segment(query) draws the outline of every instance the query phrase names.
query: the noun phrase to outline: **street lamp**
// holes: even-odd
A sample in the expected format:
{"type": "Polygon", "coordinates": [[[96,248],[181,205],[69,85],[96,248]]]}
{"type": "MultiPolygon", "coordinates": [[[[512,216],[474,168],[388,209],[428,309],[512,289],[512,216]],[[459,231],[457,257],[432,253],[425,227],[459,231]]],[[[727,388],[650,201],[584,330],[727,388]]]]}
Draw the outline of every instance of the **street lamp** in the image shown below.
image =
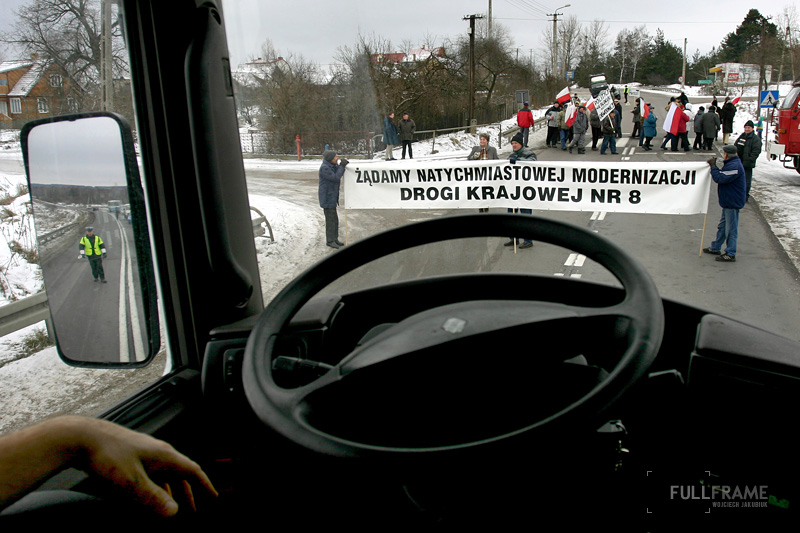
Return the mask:
{"type": "Polygon", "coordinates": [[[564,14],[557,12],[561,9],[572,6],[571,4],[567,4],[558,8],[551,14],[546,14],[553,17],[553,53],[552,70],[554,74],[557,78],[560,77],[560,70],[556,74],[557,62],[558,48],[557,41],[558,43],[557,34],[557,17],[564,14]]]}

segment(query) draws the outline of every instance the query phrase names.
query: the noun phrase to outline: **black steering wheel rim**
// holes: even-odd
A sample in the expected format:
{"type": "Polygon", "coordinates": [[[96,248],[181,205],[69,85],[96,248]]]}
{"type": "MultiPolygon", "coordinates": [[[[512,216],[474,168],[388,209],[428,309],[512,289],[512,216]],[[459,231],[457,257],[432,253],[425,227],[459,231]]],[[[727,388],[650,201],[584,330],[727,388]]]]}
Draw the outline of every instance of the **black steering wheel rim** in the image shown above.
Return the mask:
{"type": "MultiPolygon", "coordinates": [[[[256,415],[266,424],[297,443],[318,452],[340,456],[391,455],[426,452],[444,452],[478,446],[528,432],[539,432],[561,427],[590,412],[596,413],[616,399],[645,373],[656,356],[663,335],[664,323],[663,307],[655,285],[643,266],[629,254],[609,240],[578,226],[539,217],[501,214],[481,214],[438,218],[405,226],[376,235],[337,251],[300,274],[275,297],[260,316],[248,340],[243,365],[243,382],[246,395],[256,415]],[[277,335],[285,329],[293,315],[318,292],[343,275],[366,263],[393,253],[417,246],[451,239],[495,236],[512,235],[565,247],[580,253],[602,265],[619,280],[626,292],[622,303],[604,309],[611,313],[616,308],[631,310],[623,314],[631,320],[631,340],[621,359],[605,380],[580,399],[553,415],[510,434],[500,435],[493,439],[432,448],[411,448],[380,446],[355,442],[321,432],[303,422],[293,399],[304,395],[303,389],[282,389],[272,378],[273,351],[277,335]]],[[[337,381],[340,377],[338,367],[316,381],[315,386],[337,381]]]]}

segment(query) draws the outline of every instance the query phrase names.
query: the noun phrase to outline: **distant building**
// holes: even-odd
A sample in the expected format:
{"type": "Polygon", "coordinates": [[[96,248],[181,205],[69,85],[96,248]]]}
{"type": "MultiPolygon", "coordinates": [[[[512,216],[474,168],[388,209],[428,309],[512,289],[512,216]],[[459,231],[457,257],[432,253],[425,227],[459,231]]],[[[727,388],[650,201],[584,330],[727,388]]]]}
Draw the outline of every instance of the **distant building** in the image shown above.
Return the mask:
{"type": "Polygon", "coordinates": [[[392,53],[384,53],[372,54],[371,59],[373,63],[407,63],[424,61],[432,57],[443,57],[445,52],[443,47],[428,49],[423,46],[419,48],[410,49],[407,53],[398,52],[392,53]]]}
{"type": "Polygon", "coordinates": [[[23,124],[31,120],[62,114],[78,112],[78,94],[70,79],[62,69],[50,61],[39,59],[35,56],[26,60],[7,61],[0,63],[0,124],[4,124],[8,127],[19,128],[23,124]]]}
{"type": "MultiPolygon", "coordinates": [[[[754,64],[730,63],[721,63],[708,71],[715,75],[715,84],[719,86],[734,86],[757,85],[759,81],[761,66],[754,64]]],[[[771,82],[772,72],[772,65],[765,65],[765,76],[767,84],[771,82]]]]}

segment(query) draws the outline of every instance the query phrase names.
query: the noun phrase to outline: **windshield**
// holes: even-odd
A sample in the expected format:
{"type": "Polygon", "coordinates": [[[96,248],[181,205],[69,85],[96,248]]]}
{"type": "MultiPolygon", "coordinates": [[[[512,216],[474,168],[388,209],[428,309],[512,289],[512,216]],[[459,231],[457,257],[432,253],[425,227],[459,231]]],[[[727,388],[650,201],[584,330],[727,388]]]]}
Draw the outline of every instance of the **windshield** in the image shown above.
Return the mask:
{"type": "MultiPolygon", "coordinates": [[[[616,149],[603,149],[603,135],[589,125],[579,145],[573,143],[574,127],[566,132],[544,118],[561,92],[581,103],[590,99],[589,86],[605,79],[582,71],[583,81],[570,86],[536,76],[550,68],[535,51],[531,57],[513,52],[526,38],[515,21],[502,18],[492,23],[501,47],[488,47],[486,18],[470,21],[444,13],[427,16],[436,32],[411,31],[400,39],[363,13],[354,14],[353,32],[287,32],[281,27],[291,22],[280,13],[267,13],[255,3],[225,2],[234,77],[238,83],[237,103],[251,204],[267,217],[275,239],[256,237],[264,294],[267,301],[302,269],[336,251],[327,245],[326,218],[334,211],[338,219],[338,241],[348,245],[393,227],[433,218],[483,212],[484,205],[417,201],[414,206],[348,208],[348,194],[359,186],[344,176],[339,198],[326,208],[320,205],[320,169],[326,149],[350,160],[350,169],[415,172],[427,165],[466,164],[484,132],[499,161],[512,156],[511,137],[523,132],[539,163],[578,164],[598,168],[619,164],[637,169],[660,163],[679,169],[693,161],[702,169],[711,155],[722,165],[723,130],[712,141],[711,151],[696,144],[695,121],[688,122],[687,138],[697,149],[684,152],[684,145],[660,149],[670,100],[681,91],[645,82],[630,83],[650,105],[657,124],[648,132],[639,120],[639,106],[629,94],[620,95],[621,120],[617,123],[616,149]],[[467,25],[476,23],[475,97],[469,98],[468,74],[470,42],[467,25]],[[518,91],[527,91],[534,124],[524,133],[520,128],[518,91]],[[652,150],[643,149],[645,135],[652,135],[652,150]],[[467,130],[471,115],[476,126],[467,130]]],[[[686,214],[663,214],[666,199],[650,213],[627,212],[620,205],[600,202],[566,211],[539,201],[531,201],[532,214],[581,226],[610,239],[637,257],[653,276],[663,296],[751,322],[797,339],[798,288],[791,254],[795,229],[782,230],[781,206],[772,202],[773,178],[788,172],[762,156],[755,167],[750,201],[741,211],[739,252],[736,263],[724,263],[701,251],[715,240],[721,215],[717,185],[708,180],[708,199],[702,210],[686,214]]],[[[550,276],[565,276],[612,284],[617,281],[589,259],[566,250],[534,242],[532,247],[508,246],[510,235],[489,239],[456,241],[405,251],[361,269],[333,288],[346,291],[416,277],[462,272],[522,272],[550,276]]],[[[755,118],[755,101],[741,102],[731,124],[730,143],[743,132],[744,122],[755,118]]],[[[713,97],[698,86],[684,89],[694,110],[711,108],[713,97]]],[[[523,204],[492,201],[485,206],[489,213],[504,213],[523,204]]],[[[658,78],[653,71],[641,80],[658,78]]]]}
{"type": "Polygon", "coordinates": [[[797,99],[800,94],[800,87],[794,87],[786,96],[782,98],[779,108],[782,109],[791,109],[794,105],[797,99]]]}

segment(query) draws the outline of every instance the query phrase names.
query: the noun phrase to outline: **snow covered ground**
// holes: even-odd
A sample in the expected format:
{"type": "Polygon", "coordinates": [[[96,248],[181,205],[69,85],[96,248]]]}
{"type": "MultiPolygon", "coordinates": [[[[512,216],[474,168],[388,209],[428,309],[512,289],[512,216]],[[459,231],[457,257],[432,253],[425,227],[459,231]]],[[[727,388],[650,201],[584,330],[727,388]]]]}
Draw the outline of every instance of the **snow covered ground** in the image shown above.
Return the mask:
{"type": "MultiPolygon", "coordinates": [[[[84,405],[82,399],[87,392],[98,398],[106,393],[110,382],[121,382],[119,371],[90,370],[66,367],[59,359],[53,347],[16,361],[20,340],[41,324],[30,327],[0,339],[0,393],[5,405],[16,406],[0,414],[0,434],[55,412],[97,413],[101,404],[84,405]]],[[[251,195],[251,205],[268,215],[275,237],[275,243],[264,237],[257,238],[256,243],[265,296],[270,299],[298,272],[298,265],[307,265],[325,255],[327,251],[312,243],[321,242],[324,223],[320,209],[312,210],[266,196],[251,195]],[[295,239],[287,236],[320,234],[320,239],[307,238],[295,239]]],[[[762,153],[754,172],[753,195],[773,230],[796,266],[800,268],[800,182],[800,175],[794,169],[785,169],[778,161],[771,161],[762,153]]],[[[0,296],[0,305],[40,290],[41,282],[38,267],[27,263],[13,242],[19,243],[24,250],[33,248],[33,228],[26,194],[0,206],[0,280],[6,293],[0,296]]],[[[464,133],[438,135],[434,147],[431,141],[415,143],[414,150],[416,158],[464,158],[471,147],[478,144],[477,136],[464,133]]],[[[0,172],[0,198],[17,195],[25,183],[18,140],[14,132],[0,131],[0,159],[19,161],[19,172],[0,172]]],[[[267,168],[280,171],[317,170],[320,160],[292,161],[245,159],[246,169],[267,168]]],[[[755,118],[755,102],[745,101],[739,104],[735,118],[733,139],[741,133],[745,122],[755,118]]],[[[546,129],[532,133],[532,146],[543,145],[546,129]]],[[[135,371],[123,371],[130,376],[131,386],[138,386],[135,371]]],[[[503,132],[516,124],[513,117],[501,125],[503,132]]],[[[687,87],[686,95],[699,96],[699,89],[687,87]]],[[[497,138],[498,125],[489,128],[493,140],[497,138]]],[[[700,97],[694,97],[693,104],[709,106],[700,97]]],[[[545,109],[534,110],[534,117],[543,117],[545,109]]],[[[500,154],[509,152],[510,147],[504,144],[500,154]]]]}

